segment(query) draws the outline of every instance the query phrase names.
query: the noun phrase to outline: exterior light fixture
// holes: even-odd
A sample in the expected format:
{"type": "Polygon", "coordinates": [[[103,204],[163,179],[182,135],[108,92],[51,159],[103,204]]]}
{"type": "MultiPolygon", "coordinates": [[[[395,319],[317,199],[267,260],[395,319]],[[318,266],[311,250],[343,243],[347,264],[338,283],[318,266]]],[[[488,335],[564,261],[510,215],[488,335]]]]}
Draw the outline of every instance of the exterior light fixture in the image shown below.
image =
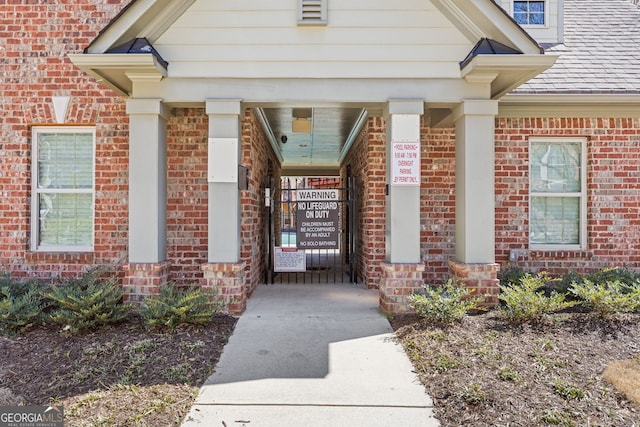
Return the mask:
{"type": "Polygon", "coordinates": [[[292,112],[293,119],[292,124],[292,132],[299,133],[311,133],[312,129],[312,108],[294,108],[292,112]]]}

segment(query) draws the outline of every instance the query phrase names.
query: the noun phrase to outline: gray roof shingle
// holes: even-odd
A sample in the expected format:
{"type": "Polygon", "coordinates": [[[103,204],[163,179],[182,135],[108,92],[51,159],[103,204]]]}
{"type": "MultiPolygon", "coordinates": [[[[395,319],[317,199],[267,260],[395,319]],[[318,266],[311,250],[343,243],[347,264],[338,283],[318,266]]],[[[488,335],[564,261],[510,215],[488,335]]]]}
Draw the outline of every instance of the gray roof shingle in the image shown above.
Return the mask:
{"type": "Polygon", "coordinates": [[[640,94],[640,9],[629,0],[564,0],[565,10],[564,44],[543,45],[546,53],[561,55],[553,67],[513,91],[514,94],[640,94]]]}

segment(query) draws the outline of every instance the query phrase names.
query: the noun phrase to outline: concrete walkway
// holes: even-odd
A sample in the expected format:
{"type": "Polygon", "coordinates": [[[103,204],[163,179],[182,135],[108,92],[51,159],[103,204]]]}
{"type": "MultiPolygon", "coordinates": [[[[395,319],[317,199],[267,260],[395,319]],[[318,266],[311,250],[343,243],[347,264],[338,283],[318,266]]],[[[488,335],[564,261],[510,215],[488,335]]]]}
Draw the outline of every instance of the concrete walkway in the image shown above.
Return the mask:
{"type": "Polygon", "coordinates": [[[247,310],[240,318],[214,373],[205,383],[182,426],[245,426],[250,427],[329,426],[333,427],[376,426],[439,426],[433,417],[431,400],[413,372],[411,363],[395,339],[388,322],[378,309],[378,292],[343,284],[339,285],[260,285],[249,300],[247,310]]]}

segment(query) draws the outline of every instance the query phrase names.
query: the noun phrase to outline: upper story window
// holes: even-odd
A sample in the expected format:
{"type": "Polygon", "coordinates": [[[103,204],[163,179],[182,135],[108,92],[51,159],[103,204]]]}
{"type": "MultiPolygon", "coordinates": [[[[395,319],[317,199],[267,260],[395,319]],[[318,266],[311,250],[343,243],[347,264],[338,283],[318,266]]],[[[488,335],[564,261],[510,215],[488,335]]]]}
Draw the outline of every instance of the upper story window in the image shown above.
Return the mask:
{"type": "Polygon", "coordinates": [[[542,26],[546,25],[546,1],[533,1],[523,0],[525,1],[513,0],[513,17],[518,24],[525,26],[542,26]]]}
{"type": "Polygon", "coordinates": [[[549,250],[581,250],[586,248],[586,138],[568,138],[536,137],[530,139],[530,245],[532,249],[549,250]]]}
{"type": "Polygon", "coordinates": [[[32,199],[31,230],[31,250],[36,251],[59,252],[74,252],[89,251],[93,249],[93,238],[95,129],[91,127],[34,127],[32,131],[32,199]]]}
{"type": "Polygon", "coordinates": [[[298,25],[327,25],[327,0],[298,0],[298,25]]]}

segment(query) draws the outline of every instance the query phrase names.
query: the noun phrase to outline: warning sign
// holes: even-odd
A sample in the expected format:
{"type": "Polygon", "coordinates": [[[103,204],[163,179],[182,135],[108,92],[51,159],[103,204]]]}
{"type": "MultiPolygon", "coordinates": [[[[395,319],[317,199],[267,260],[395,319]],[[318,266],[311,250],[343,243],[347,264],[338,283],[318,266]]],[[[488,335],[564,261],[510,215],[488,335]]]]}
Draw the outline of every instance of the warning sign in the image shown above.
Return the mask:
{"type": "Polygon", "coordinates": [[[339,237],[339,190],[335,189],[327,190],[297,190],[296,194],[297,206],[297,233],[296,237],[297,247],[301,249],[337,249],[339,237]]]}
{"type": "Polygon", "coordinates": [[[417,142],[392,142],[391,177],[391,185],[420,185],[420,144],[417,142]]]}
{"type": "Polygon", "coordinates": [[[304,252],[294,248],[289,248],[275,247],[274,258],[274,272],[302,272],[306,271],[306,256],[304,252]]]}

